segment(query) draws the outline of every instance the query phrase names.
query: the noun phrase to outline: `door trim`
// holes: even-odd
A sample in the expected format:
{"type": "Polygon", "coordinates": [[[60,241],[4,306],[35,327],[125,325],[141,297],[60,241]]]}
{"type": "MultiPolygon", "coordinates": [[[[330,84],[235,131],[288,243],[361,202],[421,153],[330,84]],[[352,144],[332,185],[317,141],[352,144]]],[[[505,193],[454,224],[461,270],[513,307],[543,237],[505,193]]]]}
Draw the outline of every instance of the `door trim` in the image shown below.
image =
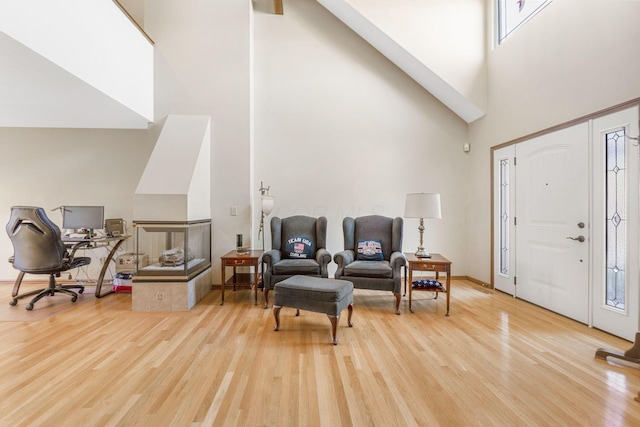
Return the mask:
{"type": "Polygon", "coordinates": [[[495,250],[493,237],[495,232],[494,225],[494,217],[495,213],[494,208],[495,204],[494,179],[494,151],[530,139],[547,134],[591,120],[630,108],[636,106],[640,108],[640,98],[635,98],[625,102],[563,123],[502,143],[490,147],[490,178],[489,182],[490,188],[490,233],[491,237],[490,246],[490,288],[494,289],[494,272],[495,261],[494,256],[495,250]]]}

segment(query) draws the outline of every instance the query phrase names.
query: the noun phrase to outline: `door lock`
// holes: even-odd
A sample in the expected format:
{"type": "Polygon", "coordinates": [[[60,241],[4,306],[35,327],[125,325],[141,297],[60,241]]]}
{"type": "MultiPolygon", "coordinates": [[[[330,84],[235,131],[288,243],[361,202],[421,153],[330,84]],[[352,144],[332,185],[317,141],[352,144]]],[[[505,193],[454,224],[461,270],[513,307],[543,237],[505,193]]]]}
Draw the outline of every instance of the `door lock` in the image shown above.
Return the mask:
{"type": "Polygon", "coordinates": [[[577,225],[578,227],[582,229],[583,227],[584,229],[585,225],[583,222],[579,222],[577,225]]]}
{"type": "Polygon", "coordinates": [[[569,239],[580,242],[584,242],[585,241],[585,237],[581,235],[577,237],[567,237],[567,239],[569,239]]]}

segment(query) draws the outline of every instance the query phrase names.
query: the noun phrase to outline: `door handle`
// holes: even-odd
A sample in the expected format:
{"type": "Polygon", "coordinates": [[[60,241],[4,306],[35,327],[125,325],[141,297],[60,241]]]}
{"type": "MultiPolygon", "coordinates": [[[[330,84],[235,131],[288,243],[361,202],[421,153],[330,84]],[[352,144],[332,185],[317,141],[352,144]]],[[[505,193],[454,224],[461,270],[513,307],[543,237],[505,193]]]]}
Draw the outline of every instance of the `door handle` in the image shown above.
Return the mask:
{"type": "Polygon", "coordinates": [[[569,239],[580,242],[584,242],[585,241],[585,237],[581,235],[577,237],[567,237],[567,239],[569,239]]]}

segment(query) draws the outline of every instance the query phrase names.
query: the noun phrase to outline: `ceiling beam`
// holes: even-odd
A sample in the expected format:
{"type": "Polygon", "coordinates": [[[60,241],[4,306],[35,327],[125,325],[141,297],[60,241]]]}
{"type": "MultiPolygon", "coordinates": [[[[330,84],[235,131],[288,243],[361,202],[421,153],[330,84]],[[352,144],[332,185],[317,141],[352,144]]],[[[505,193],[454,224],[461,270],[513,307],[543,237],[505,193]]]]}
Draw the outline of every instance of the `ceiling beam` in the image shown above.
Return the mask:
{"type": "Polygon", "coordinates": [[[283,1],[281,0],[273,0],[274,6],[274,13],[276,14],[283,15],[283,1]]]}

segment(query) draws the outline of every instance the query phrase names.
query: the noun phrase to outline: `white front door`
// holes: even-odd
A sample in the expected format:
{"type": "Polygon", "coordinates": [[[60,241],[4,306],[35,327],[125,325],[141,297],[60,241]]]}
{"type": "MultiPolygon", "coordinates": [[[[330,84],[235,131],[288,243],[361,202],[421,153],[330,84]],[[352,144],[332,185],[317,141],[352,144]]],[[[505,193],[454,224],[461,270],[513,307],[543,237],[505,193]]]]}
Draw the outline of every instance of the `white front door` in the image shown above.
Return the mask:
{"type": "Polygon", "coordinates": [[[515,233],[513,229],[515,208],[515,172],[514,168],[515,152],[515,144],[493,151],[493,173],[494,189],[493,210],[494,226],[493,237],[494,269],[493,274],[494,288],[501,291],[515,296],[515,233]]]}
{"type": "Polygon", "coordinates": [[[517,273],[516,296],[583,323],[589,323],[589,199],[588,156],[589,124],[585,123],[516,144],[516,153],[516,268],[517,273]]]}
{"type": "Polygon", "coordinates": [[[593,220],[592,229],[593,247],[592,276],[593,326],[626,339],[633,341],[638,328],[639,317],[638,308],[640,304],[638,268],[638,225],[639,219],[638,196],[638,141],[630,138],[638,136],[638,107],[626,110],[593,120],[591,135],[593,150],[593,220]]]}

